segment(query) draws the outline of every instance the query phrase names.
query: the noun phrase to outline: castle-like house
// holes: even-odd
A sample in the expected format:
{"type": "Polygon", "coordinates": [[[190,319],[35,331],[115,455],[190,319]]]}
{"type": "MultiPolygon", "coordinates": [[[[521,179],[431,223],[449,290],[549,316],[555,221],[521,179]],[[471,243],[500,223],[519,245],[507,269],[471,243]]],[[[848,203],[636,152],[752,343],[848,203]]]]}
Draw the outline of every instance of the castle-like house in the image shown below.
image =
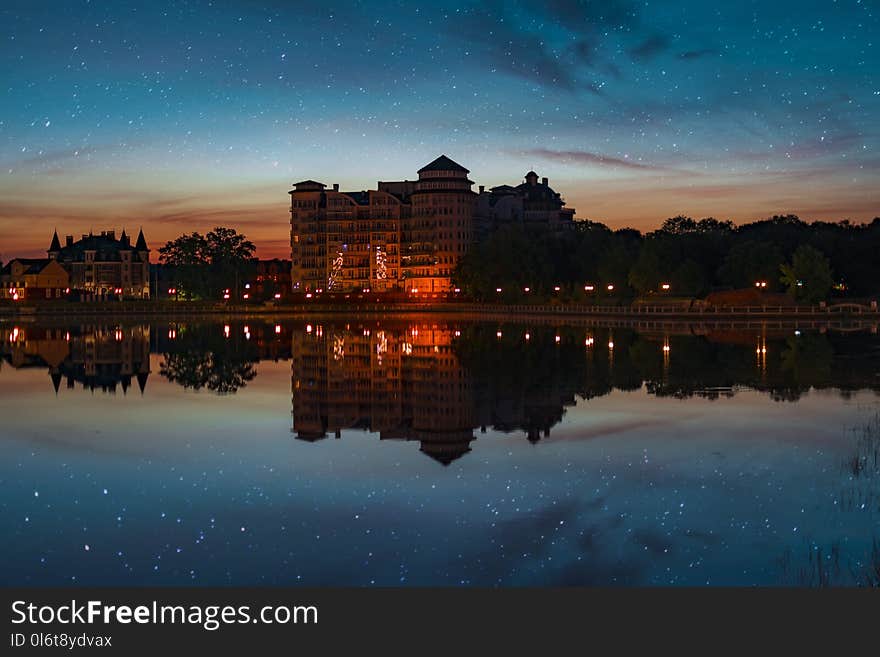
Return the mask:
{"type": "Polygon", "coordinates": [[[559,194],[551,190],[545,177],[540,184],[536,173],[529,172],[524,183],[516,187],[504,186],[473,192],[468,169],[442,155],[418,171],[418,181],[379,181],[376,190],[348,192],[311,180],[297,182],[291,192],[291,258],[292,288],[296,292],[399,291],[421,297],[437,297],[452,291],[452,275],[459,260],[479,236],[507,223],[517,222],[527,226],[559,230],[571,225],[574,210],[566,208],[559,194]]]}
{"type": "Polygon", "coordinates": [[[84,234],[80,240],[74,241],[73,236],[67,236],[65,246],[61,245],[56,230],[48,252],[49,259],[56,261],[69,273],[71,289],[99,295],[121,295],[129,297],[146,298],[150,297],[149,270],[149,250],[141,229],[134,246],[124,229],[118,240],[112,231],[103,231],[98,235],[84,234]]]}

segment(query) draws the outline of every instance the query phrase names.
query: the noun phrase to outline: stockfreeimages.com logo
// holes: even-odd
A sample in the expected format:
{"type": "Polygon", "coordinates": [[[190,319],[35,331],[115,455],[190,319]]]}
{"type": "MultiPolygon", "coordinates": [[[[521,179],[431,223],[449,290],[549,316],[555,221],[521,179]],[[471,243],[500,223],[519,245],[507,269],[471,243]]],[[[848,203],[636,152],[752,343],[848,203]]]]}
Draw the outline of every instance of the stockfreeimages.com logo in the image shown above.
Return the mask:
{"type": "Polygon", "coordinates": [[[49,625],[53,624],[70,625],[159,624],[198,625],[208,631],[214,631],[225,625],[258,623],[265,624],[318,624],[318,607],[301,605],[289,606],[264,606],[256,610],[247,605],[238,606],[226,605],[167,605],[154,601],[148,605],[111,605],[94,599],[83,603],[72,600],[69,604],[55,605],[39,605],[20,600],[12,603],[12,624],[49,625]]]}

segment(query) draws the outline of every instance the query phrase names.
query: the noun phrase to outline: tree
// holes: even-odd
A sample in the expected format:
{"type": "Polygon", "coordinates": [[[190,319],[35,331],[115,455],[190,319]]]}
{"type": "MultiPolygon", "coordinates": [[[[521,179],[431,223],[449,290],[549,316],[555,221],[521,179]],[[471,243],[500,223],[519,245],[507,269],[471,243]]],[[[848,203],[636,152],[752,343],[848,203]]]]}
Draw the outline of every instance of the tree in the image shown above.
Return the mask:
{"type": "Polygon", "coordinates": [[[234,229],[222,227],[216,227],[204,236],[197,232],[181,236],[167,243],[159,249],[160,261],[164,264],[175,267],[179,279],[178,286],[189,297],[217,298],[225,288],[236,289],[234,298],[238,299],[238,284],[251,265],[256,248],[254,244],[234,229]]]}
{"type": "Polygon", "coordinates": [[[815,303],[826,298],[833,284],[832,272],[828,259],[819,251],[810,245],[801,245],[795,251],[790,264],[784,264],[780,266],[782,275],[780,279],[782,283],[787,289],[789,294],[799,301],[810,303],[815,303]]]}
{"type": "Polygon", "coordinates": [[[169,344],[160,364],[160,376],[187,389],[198,390],[206,389],[219,394],[233,394],[253,380],[257,374],[255,367],[259,360],[257,348],[251,341],[241,339],[242,332],[237,325],[228,338],[221,333],[216,325],[207,324],[181,327],[176,340],[169,344]]]}
{"type": "Polygon", "coordinates": [[[756,281],[766,281],[773,289],[777,281],[777,274],[784,259],[778,248],[773,243],[748,240],[735,245],[731,248],[718,271],[718,276],[721,281],[735,288],[752,287],[756,281]]]}

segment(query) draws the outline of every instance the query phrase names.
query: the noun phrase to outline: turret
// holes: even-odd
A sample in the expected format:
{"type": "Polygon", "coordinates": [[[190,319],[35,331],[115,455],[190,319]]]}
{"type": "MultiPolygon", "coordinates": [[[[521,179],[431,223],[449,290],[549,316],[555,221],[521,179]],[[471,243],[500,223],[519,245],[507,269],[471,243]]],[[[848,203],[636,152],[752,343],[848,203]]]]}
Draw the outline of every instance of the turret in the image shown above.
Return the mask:
{"type": "Polygon", "coordinates": [[[60,252],[61,248],[60,241],[56,229],[53,234],[53,236],[50,247],[48,251],[49,258],[56,259],[60,252]]]}
{"type": "Polygon", "coordinates": [[[142,229],[140,228],[136,243],[135,249],[139,251],[149,251],[145,239],[142,229]]]}

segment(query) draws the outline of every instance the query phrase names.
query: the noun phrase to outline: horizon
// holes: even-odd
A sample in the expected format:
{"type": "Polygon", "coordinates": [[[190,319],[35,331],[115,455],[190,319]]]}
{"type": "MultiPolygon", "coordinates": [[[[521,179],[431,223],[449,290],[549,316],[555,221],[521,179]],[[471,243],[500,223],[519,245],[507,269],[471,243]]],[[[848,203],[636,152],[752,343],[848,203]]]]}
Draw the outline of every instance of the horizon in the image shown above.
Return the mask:
{"type": "Polygon", "coordinates": [[[58,6],[38,1],[5,3],[0,12],[0,74],[8,102],[0,121],[0,258],[42,256],[55,227],[62,233],[143,228],[152,249],[181,234],[228,224],[255,241],[260,257],[289,257],[287,190],[292,182],[309,178],[351,189],[373,188],[377,180],[414,179],[418,168],[443,152],[470,169],[477,185],[516,184],[530,168],[545,176],[580,218],[647,232],[672,216],[711,217],[742,224],[780,214],[795,214],[806,221],[870,221],[879,214],[880,85],[875,40],[880,21],[875,4],[848,0],[830,6],[819,2],[740,3],[720,8],[689,0],[657,7],[620,0],[599,3],[447,2],[432,6],[344,2],[325,8],[303,3],[200,2],[119,4],[102,0],[58,6]]]}
{"type": "MultiPolygon", "coordinates": [[[[853,226],[868,226],[874,221],[880,220],[880,215],[860,221],[852,221],[848,219],[831,220],[817,219],[809,220],[792,213],[776,213],[759,218],[741,222],[732,221],[734,230],[749,224],[772,220],[772,218],[794,216],[807,225],[818,223],[838,224],[849,221],[853,226]]],[[[125,226],[101,225],[84,230],[71,231],[53,227],[52,234],[56,232],[62,243],[67,236],[72,236],[74,241],[86,236],[99,235],[103,232],[114,233],[117,240],[124,230],[129,236],[136,233],[125,226]]],[[[647,229],[626,225],[614,226],[604,222],[586,218],[574,217],[575,223],[588,221],[604,225],[613,231],[624,230],[638,230],[643,236],[660,229],[665,221],[675,217],[667,217],[647,229]]],[[[158,249],[168,241],[185,234],[196,232],[205,232],[219,226],[206,226],[205,230],[189,230],[184,233],[174,235],[165,240],[154,243],[145,232],[145,239],[150,250],[150,264],[158,264],[158,249]]],[[[18,254],[6,254],[0,251],[0,264],[4,264],[14,259],[46,258],[48,246],[28,253],[18,254]]],[[[267,260],[275,259],[290,260],[290,248],[271,255],[257,244],[254,259],[267,260]]],[[[686,215],[674,215],[687,217],[697,221],[714,218],[720,221],[727,221],[710,215],[705,217],[690,217],[686,215]]],[[[222,226],[239,230],[235,225],[222,226]]],[[[51,233],[46,241],[51,242],[51,233]]]]}

